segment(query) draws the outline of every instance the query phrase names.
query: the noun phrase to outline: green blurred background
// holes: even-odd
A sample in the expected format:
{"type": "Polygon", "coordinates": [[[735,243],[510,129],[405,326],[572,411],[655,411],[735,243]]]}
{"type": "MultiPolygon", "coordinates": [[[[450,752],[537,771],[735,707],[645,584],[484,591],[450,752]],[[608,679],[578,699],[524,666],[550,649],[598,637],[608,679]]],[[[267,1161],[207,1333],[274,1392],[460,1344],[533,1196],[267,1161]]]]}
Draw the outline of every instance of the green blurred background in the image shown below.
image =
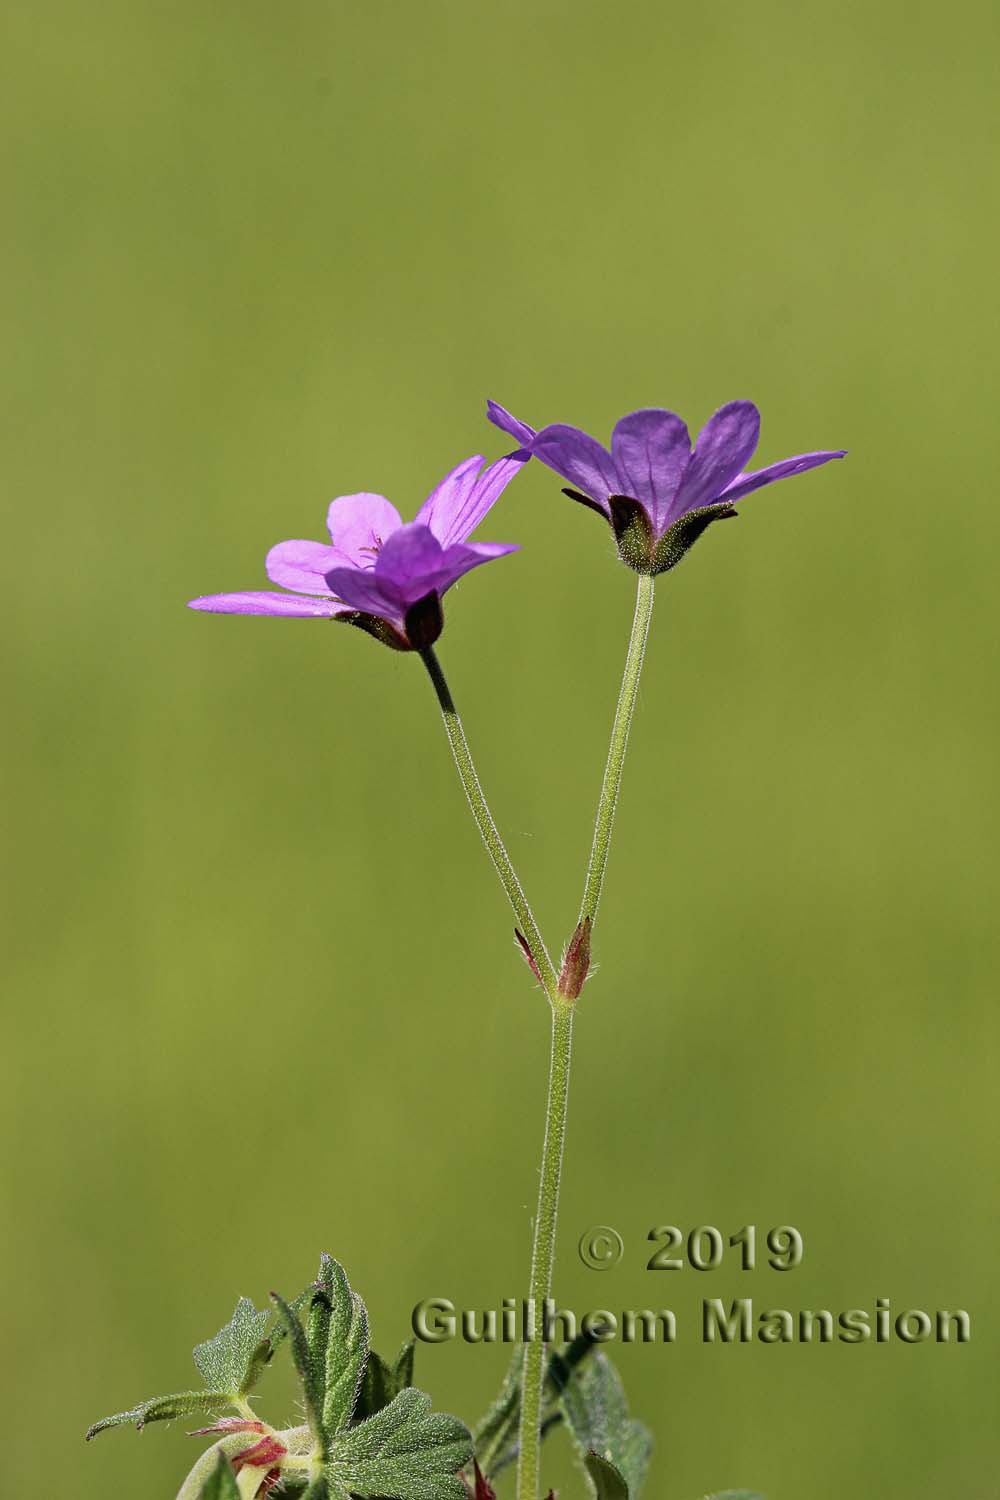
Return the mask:
{"type": "MultiPolygon", "coordinates": [[[[661,585],[602,916],[597,973],[580,1006],[556,1291],[575,1308],[674,1306],[684,1330],[675,1347],[618,1349],[633,1408],[657,1433],[651,1500],[746,1484],[777,1500],[995,1493],[995,877],[996,401],[995,10],[984,3],[612,7],[550,0],[496,5],[52,2],[6,8],[4,248],[8,878],[4,1216],[10,1494],[170,1497],[193,1452],[180,1426],[81,1444],[89,1420],[190,1380],[189,1347],[225,1321],[236,1295],[297,1290],[329,1248],[368,1299],[377,1345],[395,1348],[422,1296],[485,1309],[525,1287],[546,1059],[547,1016],[515,953],[507,914],[464,807],[420,664],[322,623],[205,618],[182,607],[193,593],[264,586],[263,554],[279,538],[320,535],[328,498],[362,488],[384,491],[409,515],[442,473],[470,452],[505,450],[481,409],[491,394],[533,423],[567,419],[602,435],[633,406],[668,404],[698,427],[723,400],[752,396],[764,411],[761,463],[812,447],[849,446],[849,461],[755,496],[661,585]],[[693,1322],[702,1296],[744,1296],[763,1306],[967,1307],[974,1321],[970,1346],[702,1347],[693,1322]],[[798,1272],[648,1274],[646,1230],[665,1224],[799,1225],[807,1256],[798,1272]],[[575,1242],[595,1222],[619,1228],[626,1259],[604,1276],[583,1268],[575,1242]]],[[[452,593],[442,655],[505,835],[554,945],[572,926],[634,590],[601,525],[532,465],[481,532],[525,549],[452,593]]],[[[418,1376],[439,1405],[473,1419],[491,1396],[507,1351],[455,1344],[419,1351],[418,1376]]],[[[561,1440],[548,1454],[547,1481],[582,1493],[561,1440]]],[[[264,1415],[279,1417],[290,1386],[276,1374],[264,1415]]]]}

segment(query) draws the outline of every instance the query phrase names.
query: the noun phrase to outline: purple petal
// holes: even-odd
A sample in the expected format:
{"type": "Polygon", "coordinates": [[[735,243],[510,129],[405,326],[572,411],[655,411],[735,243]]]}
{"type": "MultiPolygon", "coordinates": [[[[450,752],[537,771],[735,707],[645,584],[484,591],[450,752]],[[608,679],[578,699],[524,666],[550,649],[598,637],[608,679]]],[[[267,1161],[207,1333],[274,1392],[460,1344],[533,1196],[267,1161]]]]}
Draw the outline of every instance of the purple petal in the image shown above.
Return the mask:
{"type": "Polygon", "coordinates": [[[509,435],[522,447],[529,448],[536,434],[536,430],[522,422],[497,403],[491,400],[487,400],[487,415],[490,422],[509,435]]]}
{"type": "Polygon", "coordinates": [[[460,465],[440,483],[424,503],[417,515],[415,523],[429,527],[443,547],[464,541],[472,534],[529,457],[527,451],[521,450],[518,454],[505,457],[488,466],[482,473],[475,472],[469,481],[469,465],[478,466],[484,461],[480,458],[471,459],[460,465]]]}
{"type": "Polygon", "coordinates": [[[755,404],[747,401],[734,401],[720,408],[709,420],[699,435],[691,458],[670,509],[671,521],[688,511],[713,502],[740,473],[756,448],[759,434],[760,416],[755,404]]]}
{"type": "Polygon", "coordinates": [[[438,574],[437,591],[441,595],[468,571],[489,561],[519,550],[518,544],[482,543],[460,543],[445,549],[438,574]]]}
{"type": "Polygon", "coordinates": [[[307,540],[292,540],[278,544],[268,552],[265,565],[268,578],[277,585],[294,591],[324,595],[329,594],[324,575],[333,567],[344,563],[345,559],[335,548],[307,540]]]}
{"type": "Polygon", "coordinates": [[[622,479],[611,456],[596,440],[580,430],[565,424],[552,424],[542,429],[532,443],[532,454],[601,506],[606,514],[610,514],[606,503],[611,495],[622,493],[622,479]]]}
{"type": "Polygon", "coordinates": [[[376,565],[376,578],[383,595],[396,606],[397,611],[402,614],[426,594],[438,589],[444,553],[437,539],[427,526],[411,522],[396,532],[380,553],[376,565]]]}
{"type": "Polygon", "coordinates": [[[200,611],[229,614],[282,616],[303,618],[312,617],[330,618],[351,610],[341,600],[328,596],[324,599],[313,599],[266,591],[247,591],[199,597],[188,602],[188,607],[200,611]]]}
{"type": "Polygon", "coordinates": [[[383,496],[368,491],[335,498],[329,505],[327,523],[333,545],[351,564],[363,568],[372,568],[378,550],[384,541],[402,525],[402,520],[394,506],[383,496]]]}
{"type": "Polygon", "coordinates": [[[845,456],[847,450],[830,450],[809,453],[786,459],[754,472],[737,476],[719,498],[727,502],[735,501],[753,491],[783,478],[798,474],[845,456]]]}
{"type": "Polygon", "coordinates": [[[326,577],[332,590],[354,606],[383,616],[398,624],[411,605],[435,588],[441,565],[442,548],[427,526],[410,523],[397,529],[377,554],[374,569],[333,569],[326,577]]]}
{"type": "Polygon", "coordinates": [[[474,495],[478,474],[485,460],[482,455],[474,455],[458,465],[443,478],[420,507],[413,524],[419,524],[432,530],[442,544],[455,518],[462,515],[474,495]]]}
{"type": "Polygon", "coordinates": [[[620,420],[613,431],[611,451],[615,465],[627,487],[624,493],[641,502],[650,511],[655,531],[661,530],[660,521],[665,523],[670,507],[691,457],[690,439],[685,423],[673,413],[659,409],[644,409],[629,414],[620,420]]]}
{"type": "Polygon", "coordinates": [[[383,617],[401,626],[403,612],[395,596],[390,597],[381,587],[373,570],[350,567],[339,567],[331,570],[327,578],[329,586],[344,602],[348,608],[383,617]]]}

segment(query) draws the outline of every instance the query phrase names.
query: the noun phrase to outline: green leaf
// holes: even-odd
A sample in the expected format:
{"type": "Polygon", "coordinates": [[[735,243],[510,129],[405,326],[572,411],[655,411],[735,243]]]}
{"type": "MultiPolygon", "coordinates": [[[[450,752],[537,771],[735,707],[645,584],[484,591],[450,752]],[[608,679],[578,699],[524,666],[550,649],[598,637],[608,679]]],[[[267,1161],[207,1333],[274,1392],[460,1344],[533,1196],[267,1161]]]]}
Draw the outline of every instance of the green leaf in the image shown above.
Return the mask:
{"type": "Polygon", "coordinates": [[[262,1358],[261,1351],[269,1318],[267,1311],[257,1312],[249,1298],[239,1298],[232,1319],[214,1337],[199,1345],[193,1351],[194,1360],[207,1388],[241,1394],[251,1373],[258,1375],[269,1355],[262,1358]]]}
{"type": "Polygon", "coordinates": [[[176,1500],[201,1500],[204,1485],[213,1478],[220,1459],[230,1459],[245,1449],[251,1440],[246,1433],[228,1434],[198,1457],[177,1494],[176,1500]]]}
{"type": "MultiPolygon", "coordinates": [[[[592,1453],[618,1470],[631,1500],[638,1500],[652,1450],[652,1438],[643,1425],[629,1416],[622,1384],[612,1364],[602,1352],[596,1352],[586,1363],[577,1368],[562,1394],[562,1405],[582,1460],[592,1453]]],[[[600,1496],[593,1473],[587,1468],[593,1494],[600,1496]]]]}
{"type": "Polygon", "coordinates": [[[584,1467],[592,1483],[597,1500],[629,1500],[629,1488],[619,1469],[612,1463],[593,1452],[587,1455],[584,1461],[584,1467]]]}
{"type": "Polygon", "coordinates": [[[306,1333],[310,1362],[315,1371],[320,1393],[320,1405],[325,1392],[326,1360],[331,1324],[333,1300],[334,1274],[331,1259],[324,1252],[321,1256],[319,1272],[311,1295],[306,1325],[306,1333]]]}
{"type": "Polygon", "coordinates": [[[310,1429],[317,1442],[325,1448],[325,1434],[323,1422],[323,1390],[321,1373],[312,1358],[307,1335],[298,1316],[279,1294],[272,1293],[278,1313],[291,1341],[293,1358],[303,1389],[306,1413],[310,1429]]]}
{"type": "Polygon", "coordinates": [[[364,1303],[351,1289],[343,1268],[337,1260],[329,1259],[331,1314],[326,1355],[323,1427],[325,1434],[330,1438],[347,1427],[356,1405],[369,1353],[367,1312],[364,1303]]]}
{"type": "MultiPolygon", "coordinates": [[[[515,1347],[499,1396],[475,1429],[476,1454],[481,1466],[493,1477],[517,1459],[521,1402],[521,1379],[524,1345],[515,1347]]],[[[541,1433],[542,1439],[564,1419],[559,1397],[576,1368],[596,1348],[592,1335],[581,1333],[568,1344],[550,1353],[543,1393],[541,1433]]]]}
{"type": "Polygon", "coordinates": [[[213,1413],[231,1404],[231,1397],[227,1391],[189,1391],[166,1396],[152,1398],[131,1409],[100,1420],[89,1428],[85,1438],[88,1442],[102,1431],[121,1425],[134,1424],[138,1430],[153,1422],[172,1420],[197,1413],[213,1413]]]}
{"type": "Polygon", "coordinates": [[[346,1494],[367,1497],[391,1496],[395,1500],[465,1500],[466,1489],[457,1471],[472,1458],[473,1445],[469,1432],[454,1417],[429,1412],[430,1398],[412,1387],[400,1392],[388,1406],[361,1424],[338,1434],[333,1440],[325,1471],[334,1500],[346,1494]]]}
{"type": "Polygon", "coordinates": [[[505,1450],[516,1443],[520,1412],[521,1377],[525,1346],[521,1344],[515,1347],[498,1396],[474,1430],[474,1438],[476,1455],[484,1471],[492,1475],[504,1466],[505,1450]]]}
{"type": "Polygon", "coordinates": [[[231,1467],[224,1454],[220,1452],[215,1468],[203,1485],[200,1492],[200,1500],[240,1500],[238,1487],[231,1467]]]}
{"type": "Polygon", "coordinates": [[[413,1371],[415,1342],[412,1340],[403,1345],[391,1367],[374,1351],[370,1350],[352,1420],[355,1425],[383,1409],[400,1392],[413,1384],[413,1371]]]}

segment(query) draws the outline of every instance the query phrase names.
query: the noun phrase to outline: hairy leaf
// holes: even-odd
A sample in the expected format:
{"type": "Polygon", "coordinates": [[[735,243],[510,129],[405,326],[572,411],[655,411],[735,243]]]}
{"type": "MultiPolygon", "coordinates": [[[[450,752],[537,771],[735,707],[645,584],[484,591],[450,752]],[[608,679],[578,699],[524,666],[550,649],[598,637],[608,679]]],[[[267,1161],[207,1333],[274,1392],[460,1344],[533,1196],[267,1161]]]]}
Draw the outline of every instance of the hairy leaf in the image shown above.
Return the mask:
{"type": "MultiPolygon", "coordinates": [[[[524,1345],[515,1347],[499,1396],[475,1429],[476,1454],[487,1473],[494,1476],[517,1459],[518,1452],[521,1399],[521,1379],[524,1345]]],[[[561,1349],[552,1351],[549,1357],[543,1394],[541,1433],[542,1439],[564,1419],[559,1398],[575,1369],[595,1348],[595,1341],[591,1334],[581,1333],[561,1349]]]]}
{"type": "Polygon", "coordinates": [[[310,1362],[318,1385],[321,1407],[326,1385],[326,1362],[333,1307],[334,1271],[330,1257],[323,1253],[321,1257],[319,1272],[311,1295],[306,1325],[306,1334],[310,1362]]]}
{"type": "Polygon", "coordinates": [[[475,1453],[487,1474],[494,1475],[516,1457],[521,1397],[521,1384],[525,1345],[521,1344],[514,1347],[509,1365],[497,1397],[474,1430],[475,1453]]]}
{"type": "Polygon", "coordinates": [[[134,1424],[139,1431],[147,1424],[158,1421],[167,1421],[196,1413],[215,1412],[232,1403],[228,1391],[189,1391],[150,1399],[127,1411],[115,1414],[99,1421],[91,1426],[85,1435],[88,1442],[102,1431],[121,1425],[134,1424]]]}
{"type": "Polygon", "coordinates": [[[248,1376],[252,1373],[258,1374],[267,1360],[260,1357],[269,1318],[267,1311],[257,1312],[249,1298],[240,1298],[231,1320],[214,1337],[199,1345],[193,1350],[193,1357],[207,1388],[240,1394],[245,1390],[248,1376]]]}
{"type": "Polygon", "coordinates": [[[331,1311],[325,1368],[325,1387],[323,1407],[323,1429],[329,1439],[347,1427],[355,1408],[368,1357],[369,1347],[367,1313],[363,1300],[352,1292],[343,1267],[330,1257],[329,1266],[331,1311]]]}
{"type": "MultiPolygon", "coordinates": [[[[637,1500],[647,1469],[652,1448],[652,1439],[645,1426],[629,1416],[623,1388],[617,1373],[606,1355],[597,1351],[586,1363],[577,1368],[562,1394],[562,1406],[582,1460],[592,1453],[618,1470],[631,1500],[637,1500]]],[[[587,1467],[592,1493],[606,1499],[597,1489],[594,1475],[587,1467]]],[[[606,1491],[607,1500],[613,1500],[612,1491],[606,1491]]]]}
{"type": "Polygon", "coordinates": [[[333,1496],[348,1494],[364,1497],[392,1496],[394,1500],[465,1500],[466,1489],[457,1472],[473,1457],[471,1434],[452,1416],[431,1413],[429,1397],[411,1387],[397,1395],[390,1404],[366,1421],[338,1434],[332,1441],[325,1471],[333,1496]]]}
{"type": "Polygon", "coordinates": [[[403,1390],[412,1385],[415,1343],[412,1339],[402,1347],[394,1362],[391,1366],[374,1351],[370,1350],[352,1420],[355,1425],[383,1409],[403,1390]]]}
{"type": "Polygon", "coordinates": [[[246,1448],[249,1440],[244,1432],[225,1436],[217,1443],[201,1454],[194,1464],[177,1494],[176,1500],[201,1500],[203,1486],[213,1475],[220,1458],[228,1459],[246,1448]]]}
{"type": "Polygon", "coordinates": [[[215,1468],[203,1485],[200,1492],[200,1500],[240,1500],[238,1487],[231,1467],[224,1454],[219,1452],[215,1468]]]}
{"type": "Polygon", "coordinates": [[[597,1500],[629,1500],[629,1488],[619,1469],[612,1463],[593,1452],[587,1455],[584,1461],[584,1467],[591,1481],[597,1500]]]}
{"type": "Polygon", "coordinates": [[[325,1436],[323,1422],[323,1396],[322,1377],[311,1356],[307,1335],[298,1316],[279,1294],[272,1293],[275,1304],[290,1339],[293,1358],[303,1389],[306,1414],[310,1429],[318,1443],[325,1447],[325,1436]]]}

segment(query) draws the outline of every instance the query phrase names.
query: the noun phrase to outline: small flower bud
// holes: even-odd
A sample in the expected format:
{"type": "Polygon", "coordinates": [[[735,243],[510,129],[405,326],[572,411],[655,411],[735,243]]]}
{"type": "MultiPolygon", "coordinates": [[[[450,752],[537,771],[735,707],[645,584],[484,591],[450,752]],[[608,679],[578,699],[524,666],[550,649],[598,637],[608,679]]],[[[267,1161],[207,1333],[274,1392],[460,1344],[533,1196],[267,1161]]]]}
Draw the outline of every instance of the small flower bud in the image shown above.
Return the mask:
{"type": "Polygon", "coordinates": [[[567,947],[558,984],[558,993],[565,999],[574,1000],[579,996],[587,977],[590,961],[591,918],[587,916],[578,924],[567,947]]]}
{"type": "Polygon", "coordinates": [[[542,984],[542,977],[529,945],[525,937],[519,930],[515,928],[515,936],[524,957],[531,971],[538,982],[542,984]]]}
{"type": "Polygon", "coordinates": [[[235,1474],[239,1474],[243,1468],[250,1467],[269,1469],[280,1464],[281,1460],[287,1456],[288,1450],[274,1434],[267,1434],[249,1448],[231,1456],[231,1464],[235,1474]]]}

